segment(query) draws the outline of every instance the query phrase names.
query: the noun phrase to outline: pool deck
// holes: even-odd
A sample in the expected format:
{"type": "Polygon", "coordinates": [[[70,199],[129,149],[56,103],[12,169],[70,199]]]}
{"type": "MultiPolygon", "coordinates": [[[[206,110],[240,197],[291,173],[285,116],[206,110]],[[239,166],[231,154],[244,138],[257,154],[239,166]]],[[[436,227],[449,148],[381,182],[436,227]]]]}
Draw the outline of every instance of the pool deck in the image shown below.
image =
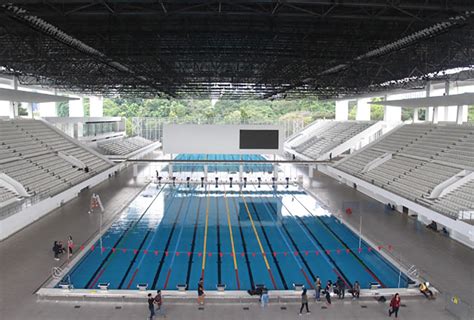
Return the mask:
{"type": "MultiPolygon", "coordinates": [[[[146,303],[113,301],[107,303],[101,302],[39,301],[36,292],[50,276],[52,268],[63,265],[66,260],[56,262],[52,259],[51,246],[54,240],[64,239],[71,233],[77,245],[87,242],[98,233],[98,216],[87,214],[91,192],[99,193],[106,209],[104,215],[105,221],[109,221],[138,194],[148,182],[142,178],[134,179],[131,165],[115,177],[84,193],[39,221],[0,243],[0,313],[3,319],[140,319],[145,319],[147,314],[146,303]]],[[[340,217],[355,228],[359,228],[359,215],[363,216],[363,235],[375,243],[386,243],[392,245],[396,254],[409,263],[416,265],[422,275],[444,294],[452,294],[473,305],[474,301],[474,270],[474,251],[449,238],[428,230],[411,218],[395,212],[384,212],[382,206],[355,190],[340,184],[328,177],[317,174],[314,180],[305,179],[306,187],[332,209],[339,213],[347,203],[359,203],[360,210],[356,210],[349,216],[342,213],[340,217]]],[[[286,319],[297,318],[298,303],[274,299],[269,307],[263,311],[254,299],[232,304],[208,304],[201,310],[190,298],[183,301],[170,302],[166,307],[169,319],[222,319],[225,313],[225,319],[286,319]]],[[[310,302],[312,312],[311,316],[304,315],[300,318],[325,319],[379,319],[387,316],[387,304],[377,303],[372,298],[355,301],[346,298],[325,309],[322,303],[310,302]]],[[[445,300],[441,297],[431,302],[423,299],[410,299],[400,311],[401,319],[454,319],[445,309],[445,300]]]]}

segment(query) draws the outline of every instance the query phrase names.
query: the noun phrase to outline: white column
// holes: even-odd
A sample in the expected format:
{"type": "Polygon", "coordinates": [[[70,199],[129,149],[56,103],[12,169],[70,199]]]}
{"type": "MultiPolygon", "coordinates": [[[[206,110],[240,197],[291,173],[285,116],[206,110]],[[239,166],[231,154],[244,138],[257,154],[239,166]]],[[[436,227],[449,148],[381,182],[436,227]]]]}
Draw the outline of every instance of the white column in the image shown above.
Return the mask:
{"type": "Polygon", "coordinates": [[[356,120],[361,120],[366,121],[370,120],[370,113],[371,109],[369,104],[368,103],[372,99],[368,98],[362,98],[357,100],[356,120]]]}
{"type": "Polygon", "coordinates": [[[11,110],[11,106],[9,101],[4,100],[0,100],[0,116],[5,117],[10,117],[11,110]]]}
{"type": "Polygon", "coordinates": [[[93,117],[103,117],[103,97],[97,96],[91,96],[89,97],[90,105],[90,116],[93,117]]]}
{"type": "MultiPolygon", "coordinates": [[[[425,121],[432,121],[433,115],[434,112],[432,107],[427,107],[425,113],[425,121]]],[[[432,86],[430,81],[428,81],[425,88],[426,96],[426,97],[430,97],[431,93],[432,86]]]]}
{"type": "MultiPolygon", "coordinates": [[[[388,122],[392,122],[392,123],[401,121],[401,107],[391,106],[386,106],[388,105],[384,106],[384,121],[388,122]]],[[[385,101],[389,101],[391,96],[387,95],[384,98],[385,101]]]]}
{"type": "Polygon", "coordinates": [[[418,122],[419,118],[419,109],[417,108],[414,109],[413,121],[414,123],[418,122]]]}
{"type": "Polygon", "coordinates": [[[437,124],[439,120],[438,118],[439,108],[440,107],[434,107],[433,110],[432,122],[435,124],[437,124]]]}
{"type": "Polygon", "coordinates": [[[72,117],[84,117],[84,111],[83,100],[84,99],[80,98],[76,100],[70,100],[69,103],[69,116],[72,117]]]}
{"type": "Polygon", "coordinates": [[[467,116],[467,106],[465,106],[459,105],[461,106],[457,106],[457,110],[456,121],[457,124],[462,124],[464,121],[465,116],[464,113],[466,113],[466,118],[467,116]]]}
{"type": "Polygon", "coordinates": [[[349,101],[347,100],[338,100],[337,102],[336,100],[335,113],[335,120],[341,121],[346,120],[348,120],[348,113],[349,101]]]}

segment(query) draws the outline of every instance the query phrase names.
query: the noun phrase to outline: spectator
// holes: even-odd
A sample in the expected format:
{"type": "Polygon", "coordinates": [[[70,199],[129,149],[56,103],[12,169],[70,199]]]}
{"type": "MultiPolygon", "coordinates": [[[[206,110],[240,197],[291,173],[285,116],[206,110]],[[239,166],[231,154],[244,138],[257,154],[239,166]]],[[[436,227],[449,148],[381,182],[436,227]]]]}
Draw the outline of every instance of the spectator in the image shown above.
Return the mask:
{"type": "Polygon", "coordinates": [[[151,293],[149,293],[148,296],[148,306],[150,313],[149,319],[153,319],[154,315],[155,317],[154,303],[155,299],[153,298],[151,293]]]}
{"type": "Polygon", "coordinates": [[[430,299],[434,299],[433,293],[429,288],[429,282],[421,282],[419,288],[421,293],[423,293],[426,298],[430,299]]]}
{"type": "Polygon", "coordinates": [[[163,301],[161,293],[161,290],[157,290],[157,293],[155,297],[154,298],[154,302],[157,306],[156,312],[157,311],[161,316],[165,317],[165,315],[163,305],[163,301]]]}
{"type": "Polygon", "coordinates": [[[360,285],[358,281],[355,281],[353,286],[350,292],[352,295],[353,299],[359,298],[360,294],[360,285]]]}
{"type": "Polygon", "coordinates": [[[73,240],[71,235],[69,235],[67,243],[68,251],[68,256],[72,256],[73,250],[74,245],[73,240]]]}
{"type": "Polygon", "coordinates": [[[204,303],[204,296],[205,298],[204,287],[203,278],[200,278],[198,285],[198,290],[197,288],[198,294],[198,304],[203,305],[204,303]]]}
{"type": "Polygon", "coordinates": [[[319,276],[316,277],[315,286],[315,297],[317,301],[320,301],[320,295],[322,287],[321,281],[319,277],[319,276]]]}
{"type": "Polygon", "coordinates": [[[269,296],[267,288],[266,290],[265,288],[262,292],[261,299],[260,297],[261,303],[261,305],[263,308],[267,306],[269,302],[269,296]]]}
{"type": "Polygon", "coordinates": [[[311,314],[310,313],[308,305],[307,289],[305,288],[304,287],[301,296],[301,306],[300,310],[299,315],[302,315],[302,310],[303,312],[304,307],[306,307],[307,314],[311,314]]]}
{"type": "Polygon", "coordinates": [[[328,280],[327,284],[324,291],[325,297],[328,305],[329,304],[330,306],[331,302],[331,298],[332,286],[331,280],[328,280]]]}
{"type": "Polygon", "coordinates": [[[395,318],[398,318],[398,311],[400,307],[400,303],[401,301],[400,296],[397,292],[392,299],[391,299],[389,312],[389,316],[390,318],[392,314],[395,314],[395,318]]]}
{"type": "Polygon", "coordinates": [[[345,283],[343,279],[339,276],[336,282],[337,291],[339,299],[344,299],[345,295],[345,283]]]}
{"type": "Polygon", "coordinates": [[[58,241],[54,241],[53,247],[52,250],[54,254],[54,259],[58,261],[59,259],[60,250],[59,249],[58,241]]]}

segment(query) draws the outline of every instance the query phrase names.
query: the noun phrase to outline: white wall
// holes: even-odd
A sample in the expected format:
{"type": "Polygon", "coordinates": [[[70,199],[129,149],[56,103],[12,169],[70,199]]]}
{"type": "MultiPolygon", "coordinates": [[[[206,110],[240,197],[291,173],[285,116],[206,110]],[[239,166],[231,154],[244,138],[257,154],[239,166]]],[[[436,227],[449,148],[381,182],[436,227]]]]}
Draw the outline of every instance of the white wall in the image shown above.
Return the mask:
{"type": "Polygon", "coordinates": [[[230,154],[284,154],[284,129],[282,126],[268,125],[188,125],[165,124],[163,128],[163,152],[169,154],[187,153],[230,154]],[[240,129],[247,130],[279,130],[279,150],[265,149],[239,149],[240,129]]]}
{"type": "Polygon", "coordinates": [[[70,100],[69,103],[69,116],[72,117],[82,117],[84,116],[84,112],[83,99],[81,98],[77,100],[70,100]]]}
{"type": "Polygon", "coordinates": [[[370,102],[372,98],[362,98],[357,100],[356,119],[357,120],[366,121],[370,120],[371,112],[371,105],[367,103],[370,102]]]}
{"type": "Polygon", "coordinates": [[[344,120],[348,120],[348,114],[349,100],[337,100],[335,106],[335,120],[340,121],[344,120]]]}

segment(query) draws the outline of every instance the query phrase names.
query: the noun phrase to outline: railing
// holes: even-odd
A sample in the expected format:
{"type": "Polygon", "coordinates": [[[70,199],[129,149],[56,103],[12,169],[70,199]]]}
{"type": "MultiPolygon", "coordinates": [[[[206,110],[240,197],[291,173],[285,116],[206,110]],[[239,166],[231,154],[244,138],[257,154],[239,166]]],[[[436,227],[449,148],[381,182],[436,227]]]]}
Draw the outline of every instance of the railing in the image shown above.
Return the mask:
{"type": "Polygon", "coordinates": [[[50,197],[50,195],[46,194],[36,194],[36,195],[26,198],[23,199],[0,208],[0,220],[2,220],[25,209],[26,208],[31,206],[41,201],[50,197]]]}

